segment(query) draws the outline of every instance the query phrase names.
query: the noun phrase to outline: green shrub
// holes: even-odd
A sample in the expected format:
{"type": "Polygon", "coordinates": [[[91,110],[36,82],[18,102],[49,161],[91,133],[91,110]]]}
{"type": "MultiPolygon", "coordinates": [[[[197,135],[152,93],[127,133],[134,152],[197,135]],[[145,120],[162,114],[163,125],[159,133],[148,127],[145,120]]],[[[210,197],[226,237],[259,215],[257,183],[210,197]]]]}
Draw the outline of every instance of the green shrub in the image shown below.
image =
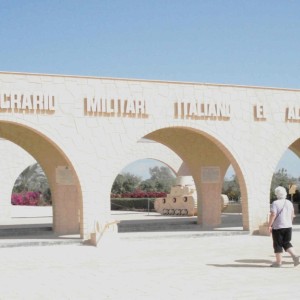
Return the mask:
{"type": "Polygon", "coordinates": [[[148,202],[149,204],[149,211],[154,210],[154,202],[155,198],[115,198],[111,199],[111,210],[129,210],[144,211],[148,211],[148,202]]]}

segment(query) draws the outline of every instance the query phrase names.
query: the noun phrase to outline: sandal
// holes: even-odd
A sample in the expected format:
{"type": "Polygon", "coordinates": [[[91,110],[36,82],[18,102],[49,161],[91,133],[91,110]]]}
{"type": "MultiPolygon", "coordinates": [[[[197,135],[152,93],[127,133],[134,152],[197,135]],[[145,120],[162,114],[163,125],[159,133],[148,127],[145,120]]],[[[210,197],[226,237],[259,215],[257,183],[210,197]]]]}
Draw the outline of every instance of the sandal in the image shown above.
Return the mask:
{"type": "Polygon", "coordinates": [[[299,260],[299,256],[295,256],[294,258],[293,256],[294,265],[295,267],[299,265],[300,264],[299,260]]]}
{"type": "Polygon", "coordinates": [[[274,264],[273,262],[270,266],[270,267],[279,268],[280,268],[282,264],[279,264],[275,262],[274,264]]]}

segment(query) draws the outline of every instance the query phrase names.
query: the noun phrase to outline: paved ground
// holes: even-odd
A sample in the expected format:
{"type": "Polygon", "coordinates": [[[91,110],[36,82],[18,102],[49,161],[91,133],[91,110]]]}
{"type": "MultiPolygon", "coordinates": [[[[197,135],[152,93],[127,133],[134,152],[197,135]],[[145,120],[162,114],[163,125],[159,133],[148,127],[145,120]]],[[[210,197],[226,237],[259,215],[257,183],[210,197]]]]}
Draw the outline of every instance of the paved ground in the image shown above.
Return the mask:
{"type": "MultiPolygon", "coordinates": [[[[262,236],[237,235],[227,236],[199,236],[191,235],[187,232],[179,236],[173,233],[161,235],[154,232],[132,234],[128,233],[120,234],[116,237],[105,237],[101,242],[98,248],[86,246],[69,245],[34,247],[0,248],[0,299],[129,299],[272,299],[296,299],[300,291],[299,281],[300,267],[294,267],[290,258],[285,255],[283,268],[275,269],[268,267],[274,259],[270,237],[262,236]]],[[[300,232],[295,230],[293,238],[295,248],[300,250],[300,232]]]]}
{"type": "MultiPolygon", "coordinates": [[[[115,239],[106,238],[98,248],[86,246],[55,246],[8,248],[0,249],[0,299],[155,299],[295,299],[299,296],[299,277],[300,267],[294,268],[289,258],[285,257],[285,263],[281,269],[275,269],[268,267],[274,258],[271,247],[271,239],[267,237],[242,235],[236,236],[203,237],[195,238],[174,238],[170,237],[156,238],[151,234],[153,238],[143,239],[115,239]]],[[[300,250],[300,233],[296,232],[294,236],[294,243],[300,250]]]]}

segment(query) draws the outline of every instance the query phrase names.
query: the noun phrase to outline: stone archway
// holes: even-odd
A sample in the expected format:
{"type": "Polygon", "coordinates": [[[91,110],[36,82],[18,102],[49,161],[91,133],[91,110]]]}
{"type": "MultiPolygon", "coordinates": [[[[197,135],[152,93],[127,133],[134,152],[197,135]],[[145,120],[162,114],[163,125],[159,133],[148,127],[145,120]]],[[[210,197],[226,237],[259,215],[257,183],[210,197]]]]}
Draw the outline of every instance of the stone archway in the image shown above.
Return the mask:
{"type": "Polygon", "coordinates": [[[193,177],[197,188],[198,200],[198,223],[206,227],[213,227],[218,226],[221,222],[221,209],[220,196],[224,177],[230,164],[232,164],[236,172],[240,185],[242,198],[243,224],[244,230],[249,230],[248,205],[246,187],[242,173],[236,161],[226,148],[226,147],[209,135],[196,129],[184,127],[175,127],[171,128],[163,128],[148,134],[144,137],[163,144],[171,149],[181,158],[193,177]]]}
{"type": "Polygon", "coordinates": [[[19,124],[12,122],[0,121],[0,137],[4,138],[16,144],[32,155],[41,166],[46,174],[52,192],[53,208],[53,231],[58,234],[74,234],[80,233],[83,237],[83,229],[82,198],[80,185],[75,171],[70,161],[57,145],[45,136],[36,130],[24,125],[19,124]]]}

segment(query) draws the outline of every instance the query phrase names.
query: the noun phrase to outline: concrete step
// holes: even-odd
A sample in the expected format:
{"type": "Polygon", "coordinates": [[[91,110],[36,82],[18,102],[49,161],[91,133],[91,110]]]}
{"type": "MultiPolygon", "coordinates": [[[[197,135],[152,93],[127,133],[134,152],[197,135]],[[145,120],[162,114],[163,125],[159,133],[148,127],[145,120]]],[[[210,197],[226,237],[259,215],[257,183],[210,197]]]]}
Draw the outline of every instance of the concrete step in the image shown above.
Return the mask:
{"type": "Polygon", "coordinates": [[[127,225],[123,224],[119,224],[118,228],[118,232],[122,233],[123,232],[139,232],[168,231],[195,231],[200,230],[199,226],[195,225],[189,225],[179,224],[175,225],[169,224],[133,224],[127,225]]]}
{"type": "Polygon", "coordinates": [[[60,236],[56,234],[52,231],[52,224],[25,224],[21,225],[0,225],[0,248],[22,247],[37,246],[44,246],[67,245],[82,245],[83,243],[79,235],[74,235],[60,236]]]}
{"type": "Polygon", "coordinates": [[[31,236],[20,238],[15,238],[9,237],[6,239],[1,239],[0,242],[0,248],[4,248],[25,247],[29,247],[46,246],[71,245],[75,245],[79,246],[83,245],[83,241],[80,239],[60,239],[56,237],[48,237],[44,235],[40,236],[31,236]]]}
{"type": "MultiPolygon", "coordinates": [[[[213,229],[215,230],[216,228],[210,228],[212,229],[205,228],[201,225],[197,224],[197,218],[193,217],[173,217],[175,218],[148,220],[121,220],[118,226],[118,232],[123,233],[128,232],[152,232],[156,231],[167,232],[190,231],[190,232],[203,231],[210,231],[213,229]]],[[[240,215],[223,215],[222,218],[222,223],[217,229],[221,230],[226,229],[227,231],[231,231],[242,230],[242,219],[240,215]]]]}
{"type": "Polygon", "coordinates": [[[244,235],[248,235],[251,233],[248,231],[244,231],[240,230],[234,231],[223,231],[180,231],[174,232],[176,231],[168,232],[157,231],[149,232],[122,232],[117,235],[122,240],[141,240],[139,241],[147,240],[170,239],[174,238],[179,239],[184,239],[199,238],[206,237],[227,236],[244,235]]]}
{"type": "Polygon", "coordinates": [[[164,231],[169,231],[189,229],[195,228],[198,226],[195,218],[173,218],[169,219],[146,220],[121,220],[118,226],[118,232],[131,232],[164,231]]]}
{"type": "Polygon", "coordinates": [[[52,225],[43,224],[35,225],[36,224],[31,225],[25,224],[27,225],[4,225],[0,226],[0,237],[15,237],[20,236],[20,237],[24,236],[35,235],[39,235],[47,233],[52,233],[52,225]]]}

